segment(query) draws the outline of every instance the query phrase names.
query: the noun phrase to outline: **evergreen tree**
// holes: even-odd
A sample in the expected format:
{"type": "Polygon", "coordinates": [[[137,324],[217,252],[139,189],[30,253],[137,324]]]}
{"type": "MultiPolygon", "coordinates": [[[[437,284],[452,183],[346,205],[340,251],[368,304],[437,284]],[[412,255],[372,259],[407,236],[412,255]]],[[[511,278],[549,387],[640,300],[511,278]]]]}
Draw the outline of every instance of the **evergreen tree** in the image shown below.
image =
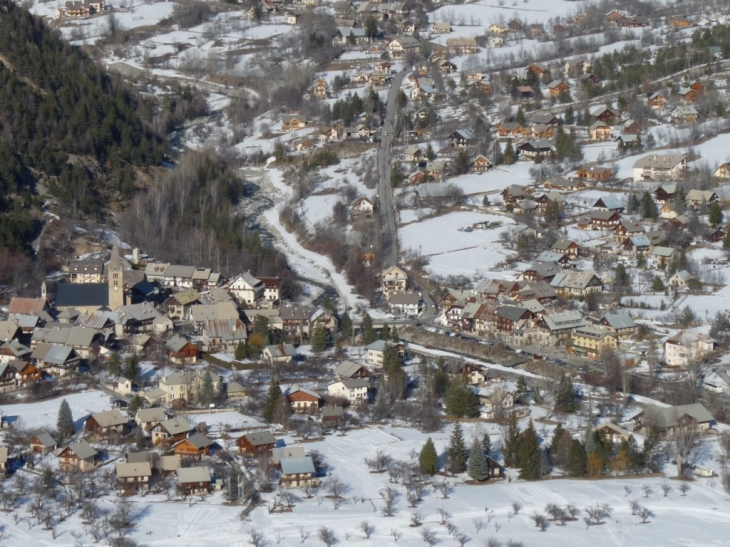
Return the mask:
{"type": "Polygon", "coordinates": [[[391,413],[390,397],[389,399],[387,388],[384,380],[380,379],[373,411],[373,418],[376,422],[388,418],[391,413]]]}
{"type": "Polygon", "coordinates": [[[593,124],[592,117],[588,108],[586,108],[583,113],[582,120],[583,125],[587,127],[588,127],[593,124]]]}
{"type": "Polygon", "coordinates": [[[263,417],[267,423],[274,423],[281,415],[281,411],[283,395],[281,391],[277,377],[272,377],[271,382],[263,408],[263,417]]]}
{"type": "Polygon", "coordinates": [[[442,357],[438,359],[434,373],[433,382],[434,396],[437,398],[441,398],[447,391],[449,384],[449,376],[445,369],[445,364],[442,357]]]}
{"type": "Polygon", "coordinates": [[[573,440],[570,449],[568,460],[567,471],[569,475],[579,477],[584,476],[586,473],[587,457],[585,449],[581,442],[578,440],[573,440]]]}
{"type": "Polygon", "coordinates": [[[125,363],[124,372],[123,374],[125,378],[135,382],[138,379],[140,372],[139,360],[138,355],[134,354],[126,359],[125,363]]]}
{"type": "Polygon", "coordinates": [[[674,209],[678,216],[682,214],[686,211],[686,193],[684,188],[682,185],[678,185],[677,190],[675,194],[674,205],[674,209]]]}
{"type": "Polygon", "coordinates": [[[567,125],[573,125],[575,122],[575,116],[573,107],[569,105],[566,109],[564,123],[567,125]]]}
{"type": "Polygon", "coordinates": [[[504,442],[503,451],[503,456],[506,467],[514,467],[517,463],[517,458],[520,436],[520,432],[515,413],[511,413],[509,418],[507,434],[504,442]]]}
{"type": "Polygon", "coordinates": [[[139,394],[135,394],[132,398],[128,406],[127,411],[129,417],[134,418],[139,410],[144,406],[144,401],[139,394]]]}
{"type": "Polygon", "coordinates": [[[462,473],[466,470],[466,466],[468,457],[468,453],[463,436],[463,431],[460,423],[456,422],[452,431],[449,444],[447,451],[448,458],[452,474],[462,473]]]}
{"type": "Polygon", "coordinates": [[[109,362],[108,369],[110,374],[115,378],[117,378],[122,375],[123,370],[122,369],[122,365],[121,360],[117,352],[112,352],[109,362]]]}
{"type": "Polygon", "coordinates": [[[520,434],[519,445],[518,466],[520,470],[520,478],[527,480],[538,480],[542,475],[542,457],[538,437],[531,419],[527,428],[520,434]]]}
{"type": "Polygon", "coordinates": [[[380,330],[379,335],[379,339],[382,340],[386,341],[390,340],[390,328],[387,323],[384,323],[380,330]]]}
{"type": "Polygon", "coordinates": [[[459,418],[464,417],[472,418],[479,416],[479,406],[480,404],[478,395],[474,392],[473,388],[460,379],[452,379],[449,383],[446,393],[445,408],[447,413],[459,418]]]}
{"type": "Polygon", "coordinates": [[[239,472],[235,465],[230,465],[229,469],[226,494],[226,498],[229,502],[233,502],[239,499],[239,495],[240,481],[239,472]]]}
{"type": "Polygon", "coordinates": [[[200,392],[200,404],[207,406],[211,404],[215,401],[216,393],[214,384],[210,372],[206,370],[205,374],[204,374],[200,392]]]}
{"type": "Polygon", "coordinates": [[[340,323],[340,331],[342,335],[345,339],[350,340],[352,336],[353,325],[350,317],[348,313],[344,312],[341,318],[340,323]]]}
{"type": "Polygon", "coordinates": [[[520,106],[516,114],[515,121],[521,125],[524,128],[527,124],[526,118],[524,113],[522,107],[520,106]]]}
{"type": "Polygon", "coordinates": [[[658,217],[658,213],[656,205],[649,192],[645,192],[642,197],[641,202],[641,209],[643,218],[650,218],[654,220],[658,217]]]}
{"type": "Polygon", "coordinates": [[[470,451],[467,470],[468,475],[474,480],[479,482],[487,480],[489,477],[489,471],[485,459],[482,444],[476,439],[474,439],[470,451]]]}
{"type": "Polygon", "coordinates": [[[482,439],[482,451],[485,459],[491,457],[492,448],[491,444],[491,440],[489,434],[485,433],[482,439]]]}
{"type": "Polygon", "coordinates": [[[618,294],[622,294],[627,291],[630,291],[631,288],[630,277],[623,263],[619,262],[615,268],[614,287],[614,291],[618,294]]]}
{"type": "Polygon", "coordinates": [[[377,335],[374,329],[372,319],[367,313],[363,320],[362,326],[363,332],[363,344],[368,345],[377,340],[377,335]]]}
{"type": "Polygon", "coordinates": [[[528,394],[528,389],[525,377],[521,375],[518,378],[516,385],[515,398],[520,402],[524,403],[528,394]]]}
{"type": "Polygon", "coordinates": [[[268,323],[268,320],[264,317],[260,315],[257,315],[254,321],[254,325],[252,334],[258,335],[263,342],[264,347],[270,343],[270,335],[268,323]]]}
{"type": "Polygon", "coordinates": [[[365,33],[368,38],[372,40],[377,37],[379,32],[377,22],[375,17],[369,16],[365,21],[365,33]]]}
{"type": "Polygon", "coordinates": [[[714,227],[722,223],[724,216],[720,205],[717,201],[712,203],[709,209],[709,223],[714,227]]]}
{"type": "Polygon", "coordinates": [[[569,414],[575,412],[578,406],[576,400],[575,390],[571,379],[568,375],[564,375],[561,379],[558,387],[558,391],[556,397],[556,410],[562,413],[569,414]]]}
{"type": "Polygon", "coordinates": [[[646,469],[650,472],[655,473],[661,471],[663,461],[661,438],[659,430],[656,426],[652,426],[649,430],[648,434],[644,442],[642,458],[646,469]]]}
{"type": "Polygon", "coordinates": [[[515,163],[516,159],[516,155],[514,147],[513,147],[511,139],[508,139],[505,148],[503,155],[503,162],[506,166],[515,163]]]}
{"type": "Polygon", "coordinates": [[[312,334],[312,350],[317,353],[321,352],[327,349],[329,342],[329,335],[327,330],[323,324],[319,323],[315,328],[312,334]]]}
{"type": "Polygon", "coordinates": [[[656,292],[660,292],[664,291],[666,287],[665,286],[663,282],[659,276],[654,276],[652,283],[652,291],[656,292]]]}
{"type": "Polygon", "coordinates": [[[425,153],[425,157],[430,161],[434,160],[436,156],[432,146],[430,142],[429,142],[426,149],[425,153]]]}
{"type": "Polygon", "coordinates": [[[63,399],[59,409],[57,421],[57,428],[60,439],[59,440],[59,445],[61,444],[62,440],[71,437],[75,431],[75,426],[74,421],[70,407],[65,399],[63,399]]]}
{"type": "Polygon", "coordinates": [[[388,390],[388,394],[391,402],[404,398],[406,394],[407,384],[407,375],[402,366],[402,361],[395,348],[389,344],[386,344],[384,350],[384,358],[383,367],[386,379],[386,386],[388,390]]]}
{"type": "Polygon", "coordinates": [[[468,172],[470,164],[470,158],[468,152],[462,148],[458,153],[453,165],[456,174],[463,174],[468,172]]]}
{"type": "Polygon", "coordinates": [[[554,452],[556,451],[562,439],[566,432],[561,423],[558,424],[553,432],[553,438],[552,436],[551,446],[554,452]]]}
{"type": "Polygon", "coordinates": [[[395,325],[391,328],[390,335],[390,339],[393,343],[397,344],[400,343],[400,338],[398,330],[396,326],[395,325]]]}
{"type": "Polygon", "coordinates": [[[636,213],[640,210],[642,206],[641,201],[636,194],[637,193],[632,192],[629,196],[627,204],[627,213],[632,214],[636,213]]]}
{"type": "Polygon", "coordinates": [[[135,433],[135,445],[138,450],[142,450],[144,447],[145,442],[145,438],[141,427],[137,427],[135,433]]]}
{"type": "Polygon", "coordinates": [[[235,359],[239,361],[244,360],[247,356],[247,351],[246,346],[241,340],[236,347],[234,355],[235,359]]]}
{"type": "Polygon", "coordinates": [[[585,428],[584,435],[584,441],[583,443],[585,451],[587,455],[593,453],[596,449],[596,441],[595,434],[589,421],[585,428]]]}
{"type": "Polygon", "coordinates": [[[421,470],[428,475],[434,475],[438,469],[438,456],[432,439],[429,436],[421,451],[419,457],[419,465],[421,470]]]}

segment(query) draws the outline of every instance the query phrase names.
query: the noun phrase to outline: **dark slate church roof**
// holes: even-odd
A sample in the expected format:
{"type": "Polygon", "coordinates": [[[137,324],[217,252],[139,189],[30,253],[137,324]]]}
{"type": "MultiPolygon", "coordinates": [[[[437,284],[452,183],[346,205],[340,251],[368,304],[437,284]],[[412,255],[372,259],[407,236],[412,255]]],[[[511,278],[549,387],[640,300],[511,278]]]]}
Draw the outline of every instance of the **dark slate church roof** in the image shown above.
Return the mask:
{"type": "Polygon", "coordinates": [[[56,299],[55,303],[56,307],[69,307],[108,306],[109,302],[109,289],[107,283],[60,283],[57,288],[56,299]]]}

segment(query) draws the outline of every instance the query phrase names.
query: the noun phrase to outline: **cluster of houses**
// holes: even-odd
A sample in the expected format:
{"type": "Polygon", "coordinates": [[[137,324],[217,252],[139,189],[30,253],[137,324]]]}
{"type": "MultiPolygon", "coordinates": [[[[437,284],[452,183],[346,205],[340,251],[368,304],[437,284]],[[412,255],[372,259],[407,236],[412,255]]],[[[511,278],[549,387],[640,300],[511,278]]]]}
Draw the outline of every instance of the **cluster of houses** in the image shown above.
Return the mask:
{"type": "MultiPolygon", "coordinates": [[[[302,342],[320,324],[329,331],[337,328],[337,315],[322,307],[302,306],[281,302],[278,277],[257,278],[247,272],[228,279],[207,268],[140,261],[137,250],[130,261],[123,259],[115,245],[108,261],[98,258],[71,261],[63,280],[45,281],[39,298],[13,298],[0,325],[0,390],[16,389],[48,377],[62,377],[83,367],[93,360],[105,357],[122,343],[138,353],[158,350],[172,363],[183,365],[197,362],[203,353],[234,352],[240,343],[245,345],[256,318],[263,317],[271,331],[280,333],[279,338],[302,342]],[[186,326],[186,337],[177,331],[182,324],[186,326]]],[[[261,355],[270,364],[289,361],[296,357],[296,351],[290,343],[266,346],[261,355]]]]}

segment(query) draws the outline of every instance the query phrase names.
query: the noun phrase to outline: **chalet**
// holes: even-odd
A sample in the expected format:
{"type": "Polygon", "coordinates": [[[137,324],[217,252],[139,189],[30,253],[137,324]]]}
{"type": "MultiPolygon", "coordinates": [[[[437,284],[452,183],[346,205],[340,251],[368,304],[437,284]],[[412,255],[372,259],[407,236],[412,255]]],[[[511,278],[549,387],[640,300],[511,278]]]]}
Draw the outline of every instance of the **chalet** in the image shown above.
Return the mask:
{"type": "Polygon", "coordinates": [[[602,211],[615,211],[620,213],[624,211],[624,207],[623,204],[619,198],[612,196],[606,196],[600,198],[594,203],[593,208],[602,211]]]}
{"type": "Polygon", "coordinates": [[[121,413],[117,408],[112,410],[91,414],[87,419],[84,426],[85,430],[96,437],[107,437],[113,435],[121,435],[126,431],[129,419],[121,413]]]}
{"type": "Polygon", "coordinates": [[[485,172],[492,168],[493,166],[492,162],[485,156],[479,153],[473,161],[473,168],[475,172],[485,172]]]}
{"type": "Polygon", "coordinates": [[[200,348],[195,344],[176,335],[169,339],[165,344],[165,349],[168,357],[173,363],[182,364],[191,364],[197,362],[200,356],[200,348]]]}
{"type": "Polygon", "coordinates": [[[140,427],[146,431],[149,431],[153,427],[159,423],[168,419],[164,409],[157,407],[151,408],[140,408],[134,416],[134,420],[138,427],[140,427]]]}
{"type": "Polygon", "coordinates": [[[356,363],[349,361],[345,361],[337,366],[334,371],[338,378],[343,380],[347,379],[364,378],[369,377],[371,374],[369,370],[365,367],[356,363]]]}
{"type": "Polygon", "coordinates": [[[183,440],[193,433],[196,428],[181,416],[172,418],[161,421],[151,427],[150,431],[153,444],[163,444],[170,445],[183,440]]]}
{"type": "Polygon", "coordinates": [[[721,164],[713,173],[714,178],[726,179],[730,179],[730,163],[726,163],[721,164]]]}
{"type": "Polygon", "coordinates": [[[291,344],[278,344],[276,345],[270,345],[265,347],[262,353],[264,359],[271,367],[276,363],[287,363],[293,361],[297,354],[296,348],[291,344]]]}
{"type": "Polygon", "coordinates": [[[417,51],[420,47],[419,41],[410,36],[397,36],[391,40],[387,47],[388,50],[392,58],[400,58],[405,56],[408,52],[417,51]]]}
{"type": "Polygon", "coordinates": [[[236,440],[236,444],[241,454],[252,456],[257,456],[265,454],[270,455],[271,451],[275,446],[277,441],[273,434],[268,431],[261,431],[259,432],[249,433],[240,437],[236,440]]]}
{"type": "Polygon", "coordinates": [[[217,446],[215,442],[201,433],[197,432],[192,435],[176,443],[172,446],[173,452],[182,459],[199,459],[204,455],[209,455],[217,446]]]}
{"type": "Polygon", "coordinates": [[[460,129],[453,132],[449,137],[449,145],[452,147],[464,148],[473,144],[475,139],[474,135],[471,131],[464,129],[460,129]]]}
{"type": "Polygon", "coordinates": [[[535,260],[539,262],[551,264],[557,264],[565,268],[570,267],[570,260],[568,256],[560,252],[548,251],[544,251],[537,256],[535,260]]]}
{"type": "Polygon", "coordinates": [[[309,413],[316,412],[319,408],[322,397],[314,391],[303,388],[296,388],[289,391],[286,395],[290,406],[295,413],[309,413]]]}
{"type": "Polygon", "coordinates": [[[638,326],[633,320],[629,314],[625,312],[618,312],[614,313],[605,314],[601,319],[599,323],[606,330],[613,334],[619,340],[625,339],[630,337],[638,330],[638,326]]]}
{"type": "Polygon", "coordinates": [[[233,353],[240,344],[245,344],[247,337],[247,327],[240,319],[230,319],[228,320],[214,320],[208,321],[204,324],[202,332],[203,344],[203,349],[209,353],[222,352],[233,353]]]}
{"type": "Polygon", "coordinates": [[[537,112],[532,115],[530,119],[530,123],[535,124],[539,124],[550,125],[556,128],[563,123],[562,119],[555,115],[550,113],[541,112],[537,112]]]}
{"type": "Polygon", "coordinates": [[[532,87],[528,86],[516,86],[513,92],[513,94],[517,99],[522,100],[530,100],[534,98],[535,93],[532,87]]]}
{"type": "Polygon", "coordinates": [[[664,360],[668,366],[679,367],[686,367],[703,359],[714,350],[715,341],[706,334],[687,332],[681,332],[666,340],[664,347],[664,360]]]}
{"type": "Polygon", "coordinates": [[[526,199],[517,202],[514,206],[513,212],[516,214],[520,214],[533,215],[537,212],[539,205],[537,202],[530,199],[526,199]]]}
{"type": "Polygon", "coordinates": [[[97,465],[99,454],[86,440],[81,440],[64,447],[56,454],[59,461],[59,469],[63,472],[69,473],[80,472],[85,472],[93,470],[97,465]]]}
{"type": "Polygon", "coordinates": [[[281,460],[280,484],[285,488],[300,487],[307,485],[312,485],[318,482],[316,478],[316,471],[311,455],[297,458],[288,458],[281,460]]]}
{"type": "Polygon", "coordinates": [[[450,38],[445,41],[450,55],[455,56],[469,55],[470,54],[476,53],[477,47],[477,43],[475,38],[463,37],[465,38],[450,38]]]}
{"type": "Polygon", "coordinates": [[[328,97],[328,88],[327,81],[323,78],[319,78],[310,86],[310,94],[314,97],[318,99],[324,99],[328,97]]]}
{"type": "Polygon", "coordinates": [[[668,19],[668,25],[673,28],[678,29],[682,29],[687,28],[691,26],[691,22],[685,17],[681,16],[673,16],[668,19]]]}
{"type": "Polygon", "coordinates": [[[35,329],[31,338],[31,348],[35,349],[41,344],[47,343],[54,346],[69,347],[73,348],[79,357],[86,359],[96,356],[99,352],[104,336],[95,330],[90,328],[66,325],[35,329]]]}
{"type": "Polygon", "coordinates": [[[351,216],[357,216],[362,215],[371,216],[375,209],[373,202],[369,199],[365,197],[358,197],[350,206],[350,212],[351,216]]]}
{"type": "Polygon", "coordinates": [[[592,431],[597,434],[608,440],[616,445],[620,445],[623,442],[628,441],[632,434],[625,429],[611,422],[605,422],[592,428],[592,431]]]}
{"type": "Polygon", "coordinates": [[[247,393],[245,387],[239,383],[234,381],[229,381],[226,385],[226,396],[229,401],[241,399],[245,397],[247,393]]]}
{"type": "Polygon", "coordinates": [[[370,386],[369,380],[364,378],[358,378],[360,379],[340,380],[332,383],[328,385],[328,394],[333,397],[347,399],[353,405],[368,401],[368,394],[370,386]]]}
{"type": "Polygon", "coordinates": [[[543,67],[537,64],[530,64],[525,70],[525,72],[530,73],[532,73],[541,78],[545,73],[546,71],[543,67]]]}
{"type": "Polygon", "coordinates": [[[20,343],[17,339],[9,342],[6,342],[0,345],[0,363],[8,364],[12,361],[17,360],[26,362],[30,360],[32,353],[31,349],[20,343]]]}
{"type": "Polygon", "coordinates": [[[30,451],[34,453],[47,453],[54,452],[58,447],[58,441],[51,436],[48,432],[42,431],[38,431],[32,436],[29,444],[30,446],[30,451]]]}
{"type": "Polygon", "coordinates": [[[639,148],[641,143],[639,135],[635,134],[629,134],[623,133],[618,135],[613,139],[616,144],[616,148],[620,151],[631,150],[637,148],[639,148]]]}
{"type": "Polygon", "coordinates": [[[663,269],[673,260],[677,253],[674,249],[670,247],[660,246],[654,246],[650,253],[649,253],[653,263],[663,269]]]}
{"type": "Polygon", "coordinates": [[[611,128],[602,121],[595,121],[589,128],[589,135],[591,141],[605,141],[611,139],[611,128]]]}
{"type": "Polygon", "coordinates": [[[692,124],[698,121],[699,114],[694,106],[688,105],[690,106],[678,106],[670,112],[670,117],[675,123],[679,123],[692,124]]]}
{"type": "Polygon", "coordinates": [[[321,409],[321,418],[323,425],[328,425],[332,424],[337,425],[344,423],[345,419],[345,413],[343,407],[335,406],[328,406],[321,409]]]}
{"type": "Polygon", "coordinates": [[[536,262],[524,270],[520,277],[521,280],[532,281],[545,281],[550,283],[557,274],[562,271],[560,267],[555,264],[536,262]]]}
{"type": "Polygon", "coordinates": [[[483,418],[491,419],[499,417],[514,408],[515,402],[515,398],[513,394],[503,389],[498,389],[493,392],[485,395],[480,395],[479,398],[481,405],[480,413],[483,418]]]}
{"type": "Polygon", "coordinates": [[[695,103],[699,98],[701,94],[701,90],[694,89],[690,87],[691,88],[680,88],[678,92],[680,102],[686,105],[691,103],[695,103]]]}
{"type": "Polygon", "coordinates": [[[68,346],[55,345],[46,343],[39,343],[33,350],[30,356],[31,360],[39,369],[52,376],[59,377],[69,374],[77,370],[81,362],[81,359],[72,347],[68,346]]]}
{"type": "Polygon", "coordinates": [[[551,96],[557,97],[564,93],[569,93],[570,87],[565,81],[561,80],[554,80],[549,83],[547,87],[549,92],[551,96]]]}
{"type": "Polygon", "coordinates": [[[601,166],[584,166],[579,168],[577,172],[577,177],[582,179],[595,180],[605,180],[609,179],[612,175],[612,171],[610,168],[601,166]]]}
{"type": "Polygon", "coordinates": [[[601,83],[599,77],[594,74],[589,72],[589,73],[582,74],[578,77],[578,81],[583,85],[589,85],[601,83]]]}
{"type": "Polygon", "coordinates": [[[569,259],[574,260],[578,258],[580,254],[580,245],[574,241],[561,238],[556,241],[551,247],[551,251],[563,254],[569,257],[569,259]]]}
{"type": "Polygon", "coordinates": [[[181,467],[176,470],[177,485],[182,494],[191,495],[205,494],[209,492],[211,487],[211,479],[209,471],[206,467],[181,467]]]}
{"type": "Polygon", "coordinates": [[[658,205],[663,205],[674,200],[677,190],[677,184],[665,184],[660,186],[655,190],[654,194],[654,198],[658,205]]]}
{"type": "Polygon", "coordinates": [[[642,130],[641,125],[633,119],[625,119],[618,127],[624,134],[637,136],[642,130]]]}
{"type": "Polygon", "coordinates": [[[335,32],[335,35],[332,40],[333,45],[343,46],[362,45],[368,44],[372,41],[371,37],[367,34],[365,28],[347,27],[338,27],[335,32]]]}
{"type": "Polygon", "coordinates": [[[595,118],[599,121],[604,123],[615,119],[618,117],[617,114],[610,109],[602,106],[596,106],[589,109],[590,115],[595,118]]]}
{"type": "Polygon", "coordinates": [[[535,325],[537,330],[543,338],[545,342],[553,345],[558,342],[565,343],[570,339],[573,331],[578,328],[585,327],[587,323],[580,312],[576,311],[568,311],[559,313],[545,314],[538,318],[535,325]]]}
{"type": "Polygon", "coordinates": [[[546,159],[551,157],[554,151],[554,147],[550,140],[543,139],[536,139],[532,140],[527,140],[518,144],[515,148],[519,155],[520,160],[534,160],[540,158],[546,159]]]}
{"type": "Polygon", "coordinates": [[[503,122],[498,125],[498,133],[500,137],[520,137],[526,135],[526,130],[519,123],[515,122],[503,122]]]}
{"type": "Polygon", "coordinates": [[[621,215],[615,211],[597,210],[599,211],[592,211],[578,220],[578,227],[582,229],[599,230],[612,230],[618,225],[621,219],[621,215]]]}
{"type": "Polygon", "coordinates": [[[421,162],[424,158],[424,154],[422,150],[418,147],[414,145],[411,145],[406,148],[404,152],[404,158],[406,162],[421,162]]]}
{"type": "Polygon", "coordinates": [[[282,117],[282,131],[292,131],[305,128],[308,124],[308,118],[300,114],[293,114],[291,115],[286,115],[282,117]]]}
{"type": "Polygon", "coordinates": [[[686,196],[686,202],[688,207],[695,210],[699,210],[703,205],[707,206],[720,200],[715,192],[711,191],[705,191],[694,189],[688,192],[686,196]]]}
{"type": "Polygon", "coordinates": [[[602,292],[603,288],[603,284],[596,274],[591,271],[561,271],[555,275],[550,284],[556,291],[560,295],[571,297],[575,296],[579,297],[596,292],[602,292]]]}
{"type": "Polygon", "coordinates": [[[516,202],[524,199],[530,197],[530,195],[526,187],[516,185],[512,185],[507,188],[503,190],[500,194],[506,204],[515,204],[516,202]]]}
{"type": "Polygon", "coordinates": [[[634,16],[630,17],[623,17],[616,21],[615,22],[615,26],[622,28],[636,28],[645,27],[649,25],[649,21],[646,17],[638,16],[634,16]]]}
{"type": "Polygon", "coordinates": [[[167,310],[168,317],[182,319],[187,317],[189,308],[200,300],[200,294],[197,290],[190,288],[172,295],[165,301],[164,306],[167,310]]]}
{"type": "Polygon", "coordinates": [[[670,407],[661,407],[654,405],[647,405],[642,412],[632,418],[635,424],[635,431],[646,433],[653,426],[658,428],[662,436],[672,437],[678,429],[684,428],[697,430],[701,432],[709,430],[715,421],[713,417],[701,403],[692,404],[670,407]]]}
{"type": "Polygon", "coordinates": [[[666,98],[662,93],[658,92],[653,92],[648,94],[647,101],[649,107],[653,110],[662,110],[666,108],[667,102],[666,98]]]}
{"type": "Polygon", "coordinates": [[[68,268],[69,281],[72,283],[101,283],[106,280],[104,275],[104,261],[101,259],[80,259],[70,261],[68,268]]]}
{"type": "Polygon", "coordinates": [[[501,306],[497,312],[497,329],[500,334],[509,336],[526,321],[527,321],[533,318],[534,314],[529,309],[513,306],[501,306]]]}
{"type": "Polygon", "coordinates": [[[117,490],[126,494],[139,493],[143,493],[149,490],[151,481],[152,471],[151,466],[149,462],[142,462],[138,463],[117,463],[116,468],[117,490]]]}
{"type": "Polygon", "coordinates": [[[644,255],[651,251],[651,244],[645,235],[638,235],[636,236],[631,236],[624,239],[621,243],[621,251],[627,254],[634,255],[644,255]]]}
{"type": "Polygon", "coordinates": [[[15,369],[16,373],[16,381],[18,386],[27,386],[35,382],[37,382],[43,379],[43,374],[42,370],[31,363],[22,361],[16,361],[10,361],[9,365],[15,369]]]}
{"type": "Polygon", "coordinates": [[[504,37],[503,37],[499,35],[491,35],[488,39],[488,43],[490,48],[498,48],[503,46],[504,44],[504,37]]]}
{"type": "Polygon", "coordinates": [[[381,276],[382,280],[382,291],[384,296],[388,298],[393,294],[406,292],[408,288],[408,277],[405,271],[396,266],[392,266],[383,271],[381,276]]]}

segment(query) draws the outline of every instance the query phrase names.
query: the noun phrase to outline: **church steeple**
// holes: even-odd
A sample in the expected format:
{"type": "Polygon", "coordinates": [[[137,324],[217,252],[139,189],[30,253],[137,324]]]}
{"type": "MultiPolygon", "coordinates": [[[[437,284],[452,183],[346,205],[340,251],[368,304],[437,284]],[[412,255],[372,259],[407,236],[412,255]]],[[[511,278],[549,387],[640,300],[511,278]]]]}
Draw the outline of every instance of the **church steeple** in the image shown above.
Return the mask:
{"type": "Polygon", "coordinates": [[[123,269],[123,264],[119,252],[118,245],[114,243],[112,249],[111,259],[108,265],[109,309],[115,311],[125,304],[123,269]]]}

